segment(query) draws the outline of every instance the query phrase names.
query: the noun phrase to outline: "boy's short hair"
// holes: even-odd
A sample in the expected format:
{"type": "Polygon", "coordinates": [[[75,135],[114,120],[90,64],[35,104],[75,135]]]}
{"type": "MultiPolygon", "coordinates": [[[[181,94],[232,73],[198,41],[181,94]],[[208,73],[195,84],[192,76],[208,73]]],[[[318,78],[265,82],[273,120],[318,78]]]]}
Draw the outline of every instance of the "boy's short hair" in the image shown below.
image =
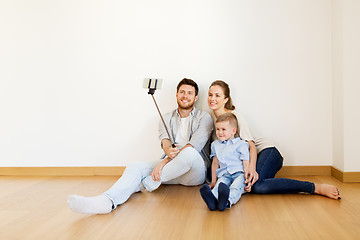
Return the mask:
{"type": "Polygon", "coordinates": [[[191,79],[185,78],[183,79],[178,83],[177,88],[177,92],[178,92],[181,86],[184,85],[189,85],[194,87],[195,89],[195,96],[199,95],[198,94],[199,89],[197,83],[191,79]]]}
{"type": "Polygon", "coordinates": [[[232,113],[226,113],[221,115],[216,119],[216,123],[221,122],[225,122],[225,121],[229,122],[232,127],[237,128],[238,128],[238,124],[237,117],[232,113]]]}

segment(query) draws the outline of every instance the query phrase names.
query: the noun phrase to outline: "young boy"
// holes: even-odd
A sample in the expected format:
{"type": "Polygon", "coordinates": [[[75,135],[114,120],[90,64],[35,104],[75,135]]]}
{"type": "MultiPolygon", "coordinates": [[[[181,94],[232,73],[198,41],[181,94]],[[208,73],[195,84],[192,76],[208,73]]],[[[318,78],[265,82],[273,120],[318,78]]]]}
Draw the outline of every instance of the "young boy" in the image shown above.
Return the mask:
{"type": "Polygon", "coordinates": [[[212,167],[212,180],[210,185],[205,184],[200,189],[201,195],[208,207],[211,211],[216,210],[224,211],[227,206],[229,208],[238,201],[244,192],[245,182],[245,176],[244,174],[248,167],[249,161],[249,147],[248,143],[235,136],[238,124],[236,116],[231,113],[226,113],[217,118],[216,123],[216,134],[218,138],[211,145],[211,158],[213,158],[212,167]]]}

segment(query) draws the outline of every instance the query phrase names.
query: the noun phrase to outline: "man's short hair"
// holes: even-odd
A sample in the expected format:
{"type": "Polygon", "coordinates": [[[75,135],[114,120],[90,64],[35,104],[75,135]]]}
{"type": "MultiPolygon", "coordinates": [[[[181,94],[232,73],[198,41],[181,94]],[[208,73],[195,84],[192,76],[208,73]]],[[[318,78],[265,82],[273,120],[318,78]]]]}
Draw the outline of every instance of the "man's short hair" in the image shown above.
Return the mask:
{"type": "Polygon", "coordinates": [[[183,79],[178,83],[177,88],[177,92],[178,92],[180,87],[183,85],[189,85],[194,87],[195,89],[195,96],[199,95],[198,94],[199,89],[198,86],[195,81],[194,81],[191,79],[185,78],[183,79]]]}
{"type": "Polygon", "coordinates": [[[237,117],[232,113],[226,113],[221,115],[216,119],[216,123],[221,122],[229,122],[232,127],[237,128],[238,128],[238,124],[237,117]]]}

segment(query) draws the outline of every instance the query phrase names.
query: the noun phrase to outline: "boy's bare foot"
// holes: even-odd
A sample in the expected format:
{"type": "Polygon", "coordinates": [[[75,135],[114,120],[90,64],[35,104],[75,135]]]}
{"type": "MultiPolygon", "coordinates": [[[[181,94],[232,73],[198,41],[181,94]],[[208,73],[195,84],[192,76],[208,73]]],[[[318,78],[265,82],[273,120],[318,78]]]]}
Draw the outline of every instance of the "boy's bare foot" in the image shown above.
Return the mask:
{"type": "Polygon", "coordinates": [[[327,184],[315,184],[315,194],[316,194],[322,195],[333,199],[341,199],[338,188],[335,186],[327,184]]]}

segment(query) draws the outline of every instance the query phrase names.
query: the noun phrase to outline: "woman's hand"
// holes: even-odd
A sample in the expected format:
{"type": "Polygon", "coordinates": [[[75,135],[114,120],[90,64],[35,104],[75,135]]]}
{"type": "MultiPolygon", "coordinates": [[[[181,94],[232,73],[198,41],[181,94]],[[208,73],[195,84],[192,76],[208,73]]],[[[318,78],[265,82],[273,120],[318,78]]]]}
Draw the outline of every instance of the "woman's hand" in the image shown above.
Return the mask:
{"type": "Polygon", "coordinates": [[[259,176],[254,167],[250,167],[250,165],[245,173],[245,185],[246,183],[245,190],[246,192],[250,192],[251,190],[252,185],[256,183],[256,182],[259,178],[259,176]]]}
{"type": "Polygon", "coordinates": [[[171,160],[168,158],[167,158],[163,160],[155,167],[150,175],[151,175],[153,180],[156,181],[160,181],[160,178],[163,167],[171,160]]]}
{"type": "Polygon", "coordinates": [[[250,183],[249,183],[247,184],[246,184],[244,189],[246,193],[247,192],[251,192],[251,189],[252,187],[250,183]]]}

